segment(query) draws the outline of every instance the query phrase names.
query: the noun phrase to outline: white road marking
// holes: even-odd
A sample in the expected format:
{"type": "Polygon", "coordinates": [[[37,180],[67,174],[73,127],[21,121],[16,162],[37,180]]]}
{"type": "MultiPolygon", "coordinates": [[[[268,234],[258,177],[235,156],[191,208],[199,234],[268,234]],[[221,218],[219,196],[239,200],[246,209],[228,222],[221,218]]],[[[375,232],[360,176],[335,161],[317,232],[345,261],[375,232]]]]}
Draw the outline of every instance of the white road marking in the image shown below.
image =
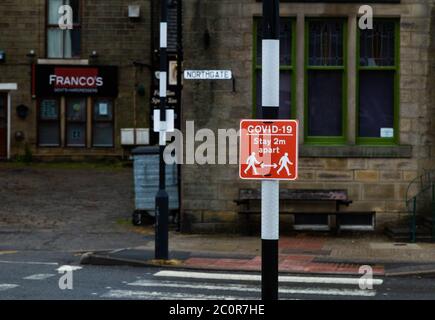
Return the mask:
{"type": "MultiPolygon", "coordinates": [[[[174,271],[161,271],[154,274],[154,276],[159,277],[187,278],[196,279],[221,280],[248,281],[261,281],[261,275],[236,274],[214,273],[196,272],[174,271]]],[[[283,283],[300,283],[331,284],[354,285],[359,285],[360,278],[325,277],[314,277],[280,276],[279,281],[283,283]]],[[[373,279],[373,285],[379,285],[383,284],[383,279],[373,279]]]]}
{"type": "Polygon", "coordinates": [[[247,297],[225,296],[199,294],[181,293],[171,293],[152,291],[143,291],[121,290],[111,290],[101,296],[101,298],[124,299],[148,299],[171,300],[246,300],[258,300],[260,297],[247,297]]]}
{"type": "Polygon", "coordinates": [[[225,285],[218,285],[202,283],[194,284],[187,284],[165,281],[156,281],[140,280],[132,283],[128,283],[129,286],[148,287],[156,287],[179,288],[197,289],[210,290],[217,290],[249,292],[260,292],[260,289],[248,286],[231,284],[225,285]]]}
{"type": "Polygon", "coordinates": [[[355,296],[368,297],[372,297],[376,296],[376,291],[370,290],[361,290],[339,289],[325,289],[321,288],[305,289],[298,288],[294,289],[280,289],[278,293],[289,294],[314,295],[320,295],[343,296],[355,296]]]}
{"type": "MultiPolygon", "coordinates": [[[[261,289],[250,286],[229,284],[225,285],[201,284],[202,283],[194,284],[187,284],[164,281],[163,282],[142,280],[127,284],[133,286],[148,287],[171,288],[199,289],[206,290],[213,290],[232,291],[247,292],[260,293],[261,289]]],[[[279,288],[279,294],[294,294],[317,295],[349,296],[353,296],[372,297],[376,295],[376,291],[363,290],[341,289],[312,288],[308,289],[302,288],[297,288],[289,289],[279,288]]]]}
{"type": "Polygon", "coordinates": [[[56,275],[54,274],[36,274],[23,278],[25,280],[45,280],[54,276],[56,275]]]}
{"type": "Polygon", "coordinates": [[[5,291],[11,289],[13,289],[19,287],[19,285],[13,284],[0,284],[0,291],[5,291]]]}
{"type": "Polygon", "coordinates": [[[34,262],[16,261],[10,261],[0,260],[0,263],[9,264],[20,264],[37,265],[51,265],[56,266],[60,264],[53,262],[34,262]]]}
{"type": "Polygon", "coordinates": [[[83,267],[77,266],[64,265],[55,270],[59,271],[57,272],[62,272],[75,271],[83,269],[83,267]]]}

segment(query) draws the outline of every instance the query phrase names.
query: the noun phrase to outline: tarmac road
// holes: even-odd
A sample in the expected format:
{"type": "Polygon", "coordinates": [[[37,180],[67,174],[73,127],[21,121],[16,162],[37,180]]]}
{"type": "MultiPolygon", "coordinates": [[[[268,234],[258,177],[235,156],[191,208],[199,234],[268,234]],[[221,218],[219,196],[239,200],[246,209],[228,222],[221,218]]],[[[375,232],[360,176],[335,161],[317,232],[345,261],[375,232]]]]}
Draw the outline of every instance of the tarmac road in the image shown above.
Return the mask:
{"type": "MultiPolygon", "coordinates": [[[[25,251],[4,253],[0,255],[0,300],[30,299],[43,300],[166,300],[252,300],[261,299],[259,275],[254,273],[240,273],[197,271],[186,271],[171,269],[120,267],[79,266],[79,255],[71,253],[46,251],[25,251]],[[59,281],[63,275],[58,270],[72,265],[73,290],[60,290],[59,281]]],[[[299,299],[308,300],[384,300],[407,299],[430,300],[435,299],[435,278],[408,277],[404,278],[375,277],[373,290],[360,290],[357,278],[346,276],[338,276],[284,275],[280,280],[280,299],[287,300],[299,299]]]]}

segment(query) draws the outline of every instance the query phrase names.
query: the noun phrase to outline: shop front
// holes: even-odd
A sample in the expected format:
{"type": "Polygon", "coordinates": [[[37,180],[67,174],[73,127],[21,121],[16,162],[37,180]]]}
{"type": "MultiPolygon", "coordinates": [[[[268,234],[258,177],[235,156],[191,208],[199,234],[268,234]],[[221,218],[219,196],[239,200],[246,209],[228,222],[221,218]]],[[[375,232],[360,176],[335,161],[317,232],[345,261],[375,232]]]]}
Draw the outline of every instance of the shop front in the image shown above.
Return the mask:
{"type": "Polygon", "coordinates": [[[17,90],[17,83],[0,83],[0,160],[5,160],[10,158],[10,153],[11,143],[10,145],[11,137],[11,103],[12,99],[10,93],[17,90]]]}
{"type": "Polygon", "coordinates": [[[118,69],[114,66],[77,66],[55,65],[34,65],[32,75],[32,98],[36,100],[36,110],[37,116],[36,127],[36,146],[39,154],[59,154],[66,155],[80,153],[92,154],[99,153],[103,150],[110,153],[115,147],[116,143],[115,139],[116,99],[118,95],[118,69]]]}

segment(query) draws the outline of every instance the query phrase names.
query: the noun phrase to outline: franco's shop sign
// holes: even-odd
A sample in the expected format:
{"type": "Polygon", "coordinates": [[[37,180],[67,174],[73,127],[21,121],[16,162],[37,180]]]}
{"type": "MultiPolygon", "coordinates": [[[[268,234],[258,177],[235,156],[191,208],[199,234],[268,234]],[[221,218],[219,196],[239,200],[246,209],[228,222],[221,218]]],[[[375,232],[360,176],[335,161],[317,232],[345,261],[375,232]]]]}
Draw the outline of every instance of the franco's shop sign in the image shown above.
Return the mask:
{"type": "Polygon", "coordinates": [[[65,96],[71,95],[113,97],[118,97],[118,69],[114,66],[73,66],[51,65],[34,65],[32,71],[32,95],[36,97],[65,96]]]}

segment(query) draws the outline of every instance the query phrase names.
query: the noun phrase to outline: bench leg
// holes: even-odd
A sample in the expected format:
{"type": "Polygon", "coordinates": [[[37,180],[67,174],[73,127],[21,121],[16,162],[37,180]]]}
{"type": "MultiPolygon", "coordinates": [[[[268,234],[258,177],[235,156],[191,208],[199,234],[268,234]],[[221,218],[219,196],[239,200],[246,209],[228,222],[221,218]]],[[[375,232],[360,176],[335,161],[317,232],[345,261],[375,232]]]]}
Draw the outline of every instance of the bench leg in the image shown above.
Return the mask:
{"type": "Polygon", "coordinates": [[[246,214],[246,225],[247,235],[250,236],[252,235],[252,232],[251,227],[249,214],[246,214]]]}
{"type": "Polygon", "coordinates": [[[335,225],[336,231],[336,235],[340,235],[341,233],[341,220],[340,222],[341,218],[340,218],[341,216],[340,215],[336,215],[336,227],[335,225]]]}

